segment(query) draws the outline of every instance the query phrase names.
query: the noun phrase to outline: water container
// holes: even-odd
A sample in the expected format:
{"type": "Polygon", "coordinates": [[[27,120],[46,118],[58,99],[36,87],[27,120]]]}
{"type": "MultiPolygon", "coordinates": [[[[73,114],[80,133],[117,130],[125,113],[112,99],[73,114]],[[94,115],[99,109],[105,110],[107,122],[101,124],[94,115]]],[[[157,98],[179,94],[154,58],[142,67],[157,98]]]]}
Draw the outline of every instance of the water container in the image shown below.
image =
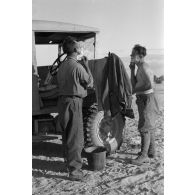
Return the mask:
{"type": "Polygon", "coordinates": [[[89,147],[84,149],[85,151],[88,162],[88,165],[91,170],[98,171],[103,170],[105,166],[106,162],[106,149],[105,147],[97,146],[91,146],[93,147],[89,147]]]}

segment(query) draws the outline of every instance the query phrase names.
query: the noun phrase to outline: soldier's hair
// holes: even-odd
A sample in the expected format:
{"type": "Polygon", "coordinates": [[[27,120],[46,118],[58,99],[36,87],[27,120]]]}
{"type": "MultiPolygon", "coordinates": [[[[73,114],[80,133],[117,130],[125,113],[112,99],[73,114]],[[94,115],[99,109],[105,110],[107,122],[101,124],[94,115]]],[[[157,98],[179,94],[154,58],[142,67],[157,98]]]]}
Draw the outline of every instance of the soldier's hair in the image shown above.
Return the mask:
{"type": "Polygon", "coordinates": [[[139,55],[141,57],[145,57],[147,55],[146,50],[146,48],[138,44],[137,44],[133,47],[132,51],[132,55],[139,55]]]}
{"type": "Polygon", "coordinates": [[[77,47],[77,43],[76,38],[69,36],[65,38],[62,45],[63,51],[65,54],[70,54],[74,52],[76,47],[77,47]]]}

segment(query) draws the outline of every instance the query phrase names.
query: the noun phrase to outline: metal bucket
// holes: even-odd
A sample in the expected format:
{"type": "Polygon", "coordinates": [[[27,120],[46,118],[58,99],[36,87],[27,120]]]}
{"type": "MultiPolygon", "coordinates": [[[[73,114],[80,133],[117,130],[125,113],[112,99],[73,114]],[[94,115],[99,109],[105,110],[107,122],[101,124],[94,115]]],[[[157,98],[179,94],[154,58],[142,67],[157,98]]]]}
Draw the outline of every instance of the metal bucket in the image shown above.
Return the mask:
{"type": "Polygon", "coordinates": [[[106,149],[105,147],[97,146],[91,146],[93,147],[89,147],[84,149],[85,151],[88,162],[88,165],[90,169],[95,171],[95,170],[99,171],[104,169],[106,162],[106,149]]]}

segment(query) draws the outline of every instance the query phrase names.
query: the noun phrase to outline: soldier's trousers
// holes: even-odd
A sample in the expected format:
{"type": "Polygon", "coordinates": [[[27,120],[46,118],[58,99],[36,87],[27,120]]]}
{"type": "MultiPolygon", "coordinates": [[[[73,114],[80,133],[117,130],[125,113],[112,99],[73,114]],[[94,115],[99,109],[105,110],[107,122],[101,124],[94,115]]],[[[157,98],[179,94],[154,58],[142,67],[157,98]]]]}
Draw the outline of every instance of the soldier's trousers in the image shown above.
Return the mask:
{"type": "Polygon", "coordinates": [[[59,99],[58,105],[59,109],[59,122],[61,127],[63,131],[62,136],[62,143],[64,155],[65,159],[66,158],[69,171],[72,171],[76,169],[80,169],[82,166],[82,162],[81,153],[83,148],[84,142],[83,128],[82,109],[82,99],[77,97],[71,97],[61,96],[59,99]]]}

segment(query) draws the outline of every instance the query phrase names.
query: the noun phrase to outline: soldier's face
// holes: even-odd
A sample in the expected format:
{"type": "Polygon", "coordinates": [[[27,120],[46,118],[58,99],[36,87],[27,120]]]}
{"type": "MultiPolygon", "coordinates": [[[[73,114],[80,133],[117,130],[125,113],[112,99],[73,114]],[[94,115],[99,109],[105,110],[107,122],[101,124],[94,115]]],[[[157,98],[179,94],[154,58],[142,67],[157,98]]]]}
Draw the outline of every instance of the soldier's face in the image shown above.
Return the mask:
{"type": "Polygon", "coordinates": [[[135,55],[134,58],[135,63],[138,64],[141,60],[141,59],[139,55],[135,55]]]}
{"type": "Polygon", "coordinates": [[[131,62],[135,63],[135,64],[139,62],[140,60],[140,59],[139,55],[132,55],[131,53],[131,62]]]}
{"type": "Polygon", "coordinates": [[[76,51],[79,56],[81,53],[81,49],[82,51],[80,44],[78,42],[76,45],[76,51]]]}
{"type": "Polygon", "coordinates": [[[82,45],[80,43],[80,45],[77,50],[77,60],[80,60],[84,54],[84,50],[82,45]]]}

